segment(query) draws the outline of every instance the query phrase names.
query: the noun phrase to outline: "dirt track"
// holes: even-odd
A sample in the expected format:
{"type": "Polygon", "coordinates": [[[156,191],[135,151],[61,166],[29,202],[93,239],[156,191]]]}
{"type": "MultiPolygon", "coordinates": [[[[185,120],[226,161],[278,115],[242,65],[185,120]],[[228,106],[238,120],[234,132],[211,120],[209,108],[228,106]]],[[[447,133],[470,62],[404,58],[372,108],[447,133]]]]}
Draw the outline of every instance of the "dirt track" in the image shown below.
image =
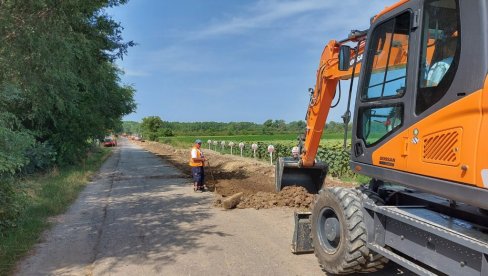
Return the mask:
{"type": "MultiPolygon", "coordinates": [[[[216,193],[222,197],[227,197],[239,192],[243,192],[244,196],[237,208],[253,208],[257,209],[279,207],[287,206],[302,209],[308,209],[313,200],[313,195],[307,193],[306,190],[300,187],[288,187],[279,193],[275,194],[274,171],[274,167],[268,163],[248,158],[243,158],[237,155],[224,155],[209,149],[202,148],[206,157],[210,159],[210,165],[207,169],[206,177],[208,185],[212,191],[216,188],[216,193]]],[[[176,149],[168,145],[152,142],[138,142],[137,144],[160,157],[169,162],[183,171],[188,171],[189,150],[185,149],[176,149]]],[[[327,178],[325,185],[350,187],[354,185],[327,178]]],[[[215,206],[219,206],[221,198],[217,195],[215,206]]]]}
{"type": "MultiPolygon", "coordinates": [[[[258,210],[250,208],[227,211],[212,206],[214,193],[193,193],[191,179],[168,162],[144,150],[137,145],[121,141],[120,147],[114,149],[114,153],[104,164],[98,175],[65,214],[53,219],[56,223],[51,230],[47,231],[38,245],[17,267],[16,275],[321,275],[325,275],[319,267],[313,254],[293,255],[290,251],[290,243],[293,231],[293,213],[291,208],[273,208],[258,210]]],[[[378,275],[405,275],[393,265],[387,270],[378,275]]],[[[261,189],[259,177],[251,186],[244,186],[246,191],[255,186],[261,189]]],[[[215,162],[217,178],[219,165],[215,162]]]]}

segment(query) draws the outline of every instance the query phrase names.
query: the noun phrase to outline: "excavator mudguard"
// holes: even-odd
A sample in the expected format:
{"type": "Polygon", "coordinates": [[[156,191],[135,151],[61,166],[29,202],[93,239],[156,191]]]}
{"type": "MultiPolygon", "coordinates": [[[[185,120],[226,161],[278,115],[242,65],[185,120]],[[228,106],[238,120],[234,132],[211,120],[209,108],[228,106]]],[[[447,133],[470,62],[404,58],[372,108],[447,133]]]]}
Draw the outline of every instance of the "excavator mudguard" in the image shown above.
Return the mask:
{"type": "Polygon", "coordinates": [[[287,186],[303,186],[309,193],[316,194],[319,192],[323,185],[327,172],[328,167],[325,163],[318,162],[312,167],[300,167],[298,160],[291,157],[287,158],[279,158],[276,165],[275,179],[276,189],[277,193],[287,186]]]}

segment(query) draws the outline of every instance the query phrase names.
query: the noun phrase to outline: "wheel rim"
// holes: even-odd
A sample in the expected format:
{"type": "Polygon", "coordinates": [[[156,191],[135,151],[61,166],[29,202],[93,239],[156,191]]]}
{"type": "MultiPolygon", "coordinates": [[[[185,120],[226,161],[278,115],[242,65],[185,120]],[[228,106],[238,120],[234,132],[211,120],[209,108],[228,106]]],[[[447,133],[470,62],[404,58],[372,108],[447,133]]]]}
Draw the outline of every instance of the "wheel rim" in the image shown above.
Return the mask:
{"type": "Polygon", "coordinates": [[[340,237],[341,229],[339,221],[337,216],[333,209],[329,208],[325,208],[321,210],[319,217],[318,226],[317,232],[320,244],[327,253],[332,253],[336,252],[339,247],[340,241],[340,237]]]}

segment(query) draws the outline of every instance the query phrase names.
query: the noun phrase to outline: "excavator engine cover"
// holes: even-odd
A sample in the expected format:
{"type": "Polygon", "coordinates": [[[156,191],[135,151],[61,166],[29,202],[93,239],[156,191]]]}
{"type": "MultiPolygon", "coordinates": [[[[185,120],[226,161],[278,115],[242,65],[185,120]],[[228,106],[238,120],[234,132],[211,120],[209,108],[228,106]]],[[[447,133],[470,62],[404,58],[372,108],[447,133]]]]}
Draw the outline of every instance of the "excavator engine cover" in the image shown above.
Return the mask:
{"type": "Polygon", "coordinates": [[[299,166],[299,160],[291,157],[287,158],[279,158],[277,162],[275,176],[276,192],[280,191],[287,186],[303,186],[309,193],[316,194],[319,192],[323,185],[327,172],[328,167],[325,163],[318,162],[312,167],[303,167],[299,166]]]}

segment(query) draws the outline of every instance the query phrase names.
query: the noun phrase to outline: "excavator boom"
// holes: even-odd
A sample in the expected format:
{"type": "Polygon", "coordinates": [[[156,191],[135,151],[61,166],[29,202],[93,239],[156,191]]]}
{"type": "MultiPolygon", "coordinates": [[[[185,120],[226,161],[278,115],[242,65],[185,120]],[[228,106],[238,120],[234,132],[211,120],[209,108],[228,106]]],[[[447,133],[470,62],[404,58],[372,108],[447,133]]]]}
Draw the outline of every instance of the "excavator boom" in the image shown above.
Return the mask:
{"type": "Polygon", "coordinates": [[[343,80],[350,79],[359,74],[361,65],[357,63],[356,56],[359,57],[363,56],[365,35],[360,37],[355,37],[354,41],[358,42],[357,51],[353,50],[351,62],[354,65],[347,70],[340,71],[338,66],[339,60],[339,52],[340,46],[353,40],[349,39],[338,42],[334,40],[330,41],[324,49],[320,61],[319,68],[317,71],[316,85],[307,111],[307,125],[301,157],[301,165],[304,167],[312,167],[315,163],[315,159],[327,118],[331,107],[332,101],[335,97],[336,89],[339,80],[343,80]]]}
{"type": "MultiPolygon", "coordinates": [[[[341,41],[331,40],[325,47],[322,53],[316,76],[316,83],[312,93],[307,111],[305,133],[299,142],[300,155],[293,158],[280,158],[277,163],[276,170],[276,191],[280,190],[286,186],[295,185],[305,187],[310,193],[317,193],[322,187],[327,171],[327,164],[316,161],[316,157],[325,125],[336,91],[337,86],[340,80],[352,79],[361,73],[361,61],[365,50],[367,29],[366,31],[352,31],[348,38],[341,41]],[[347,45],[355,42],[356,46],[352,48],[347,45]]],[[[387,59],[381,55],[374,63],[374,72],[380,72],[388,68],[393,68],[405,66],[407,62],[404,45],[408,45],[408,38],[400,36],[395,37],[391,34],[386,34],[382,41],[381,47],[390,49],[387,59]]],[[[344,123],[349,124],[350,115],[349,110],[344,114],[346,118],[344,123]]]]}
{"type": "Polygon", "coordinates": [[[311,193],[316,193],[322,188],[328,169],[327,165],[321,162],[315,160],[323,131],[336,91],[337,84],[341,79],[344,80],[351,78],[360,73],[360,66],[357,62],[362,55],[364,50],[365,31],[361,32],[353,31],[349,38],[341,41],[331,40],[325,47],[322,53],[316,76],[316,84],[311,94],[310,101],[307,111],[306,120],[307,125],[304,136],[300,138],[298,147],[300,152],[298,156],[286,158],[279,158],[276,167],[275,179],[276,183],[276,190],[280,191],[283,187],[295,185],[304,187],[311,193]],[[354,50],[346,49],[352,52],[347,54],[353,58],[346,62],[351,62],[353,66],[348,69],[340,71],[338,67],[340,46],[350,42],[357,42],[357,46],[354,50]]]}

